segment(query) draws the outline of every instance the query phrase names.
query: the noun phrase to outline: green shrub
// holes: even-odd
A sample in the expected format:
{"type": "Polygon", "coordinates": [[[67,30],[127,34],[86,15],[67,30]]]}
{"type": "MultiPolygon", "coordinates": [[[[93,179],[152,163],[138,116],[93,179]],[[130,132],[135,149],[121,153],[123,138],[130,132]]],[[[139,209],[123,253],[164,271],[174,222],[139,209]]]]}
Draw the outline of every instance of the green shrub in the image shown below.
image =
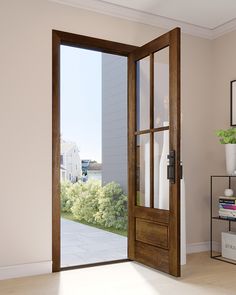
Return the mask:
{"type": "Polygon", "coordinates": [[[124,195],[121,186],[115,182],[111,182],[106,185],[102,188],[102,193],[100,194],[99,201],[98,211],[95,215],[95,219],[97,223],[105,226],[106,227],[114,227],[118,229],[127,229],[127,196],[124,195]]]}
{"type": "Polygon", "coordinates": [[[61,202],[61,211],[64,212],[70,212],[70,194],[68,192],[69,188],[73,185],[71,183],[67,181],[62,181],[64,182],[61,182],[60,190],[61,202]]]}
{"type": "Polygon", "coordinates": [[[85,183],[81,183],[81,187],[80,192],[76,195],[75,195],[73,199],[74,201],[71,211],[72,212],[74,217],[78,220],[83,220],[92,223],[96,223],[95,219],[95,215],[98,210],[98,204],[99,196],[101,193],[101,185],[99,181],[93,181],[91,180],[85,183]]]}
{"type": "Polygon", "coordinates": [[[64,212],[71,212],[71,209],[74,203],[78,197],[82,194],[85,189],[84,183],[80,182],[79,182],[72,184],[71,182],[65,181],[66,182],[61,182],[61,211],[64,212]]]}
{"type": "Polygon", "coordinates": [[[114,227],[118,229],[127,229],[127,197],[124,193],[120,185],[114,182],[109,183],[102,187],[100,181],[90,180],[86,183],[80,182],[73,184],[69,182],[61,182],[61,212],[72,212],[75,219],[105,226],[106,227],[114,227]]]}

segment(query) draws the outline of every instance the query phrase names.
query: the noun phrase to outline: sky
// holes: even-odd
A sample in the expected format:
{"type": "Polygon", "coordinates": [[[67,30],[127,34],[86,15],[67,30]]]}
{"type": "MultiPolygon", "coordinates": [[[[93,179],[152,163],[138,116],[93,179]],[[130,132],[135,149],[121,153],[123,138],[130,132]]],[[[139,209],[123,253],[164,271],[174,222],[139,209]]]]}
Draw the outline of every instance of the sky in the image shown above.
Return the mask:
{"type": "Polygon", "coordinates": [[[61,46],[61,101],[61,136],[64,140],[76,142],[80,152],[80,158],[94,160],[101,163],[101,105],[101,84],[101,53],[94,51],[76,48],[68,46],[61,46]]]}

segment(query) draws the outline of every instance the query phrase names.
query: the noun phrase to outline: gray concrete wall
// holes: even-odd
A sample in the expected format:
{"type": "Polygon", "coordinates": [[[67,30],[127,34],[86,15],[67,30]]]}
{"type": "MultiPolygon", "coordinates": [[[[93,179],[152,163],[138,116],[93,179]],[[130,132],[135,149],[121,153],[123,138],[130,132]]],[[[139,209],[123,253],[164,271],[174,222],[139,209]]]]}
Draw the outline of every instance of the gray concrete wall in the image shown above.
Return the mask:
{"type": "Polygon", "coordinates": [[[102,55],[102,180],[103,184],[114,181],[121,185],[125,192],[127,192],[127,59],[128,58],[104,53],[102,55]]]}

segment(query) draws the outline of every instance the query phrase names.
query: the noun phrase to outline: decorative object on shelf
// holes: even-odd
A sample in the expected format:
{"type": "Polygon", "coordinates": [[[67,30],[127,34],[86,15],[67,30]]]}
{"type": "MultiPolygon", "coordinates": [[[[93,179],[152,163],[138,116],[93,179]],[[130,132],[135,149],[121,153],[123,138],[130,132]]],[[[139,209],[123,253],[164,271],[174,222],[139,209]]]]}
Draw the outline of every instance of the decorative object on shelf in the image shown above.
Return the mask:
{"type": "Polygon", "coordinates": [[[225,145],[226,161],[226,170],[228,175],[235,175],[236,167],[236,128],[230,128],[226,130],[220,130],[216,132],[216,134],[220,139],[220,143],[225,145]]]}
{"type": "Polygon", "coordinates": [[[229,197],[225,196],[223,197],[219,197],[219,217],[225,219],[236,220],[236,198],[231,196],[229,197]]]}
{"type": "Polygon", "coordinates": [[[221,233],[222,239],[222,257],[229,259],[236,260],[236,233],[231,231],[229,232],[223,232],[221,233]]]}
{"type": "MultiPolygon", "coordinates": [[[[236,175],[212,175],[210,178],[210,209],[211,207],[210,213],[211,217],[210,228],[210,257],[214,259],[222,261],[236,265],[236,261],[230,252],[229,257],[226,250],[226,254],[223,248],[232,247],[236,246],[236,235],[232,238],[226,241],[230,243],[225,243],[226,239],[218,239],[215,233],[215,228],[218,228],[217,232],[221,231],[223,224],[227,227],[224,231],[226,231],[226,236],[232,233],[232,224],[236,224],[236,207],[236,196],[229,197],[225,196],[220,196],[215,195],[214,190],[214,183],[219,181],[219,179],[223,179],[227,180],[228,184],[228,189],[231,189],[232,185],[232,180],[235,179],[236,175]],[[217,204],[218,206],[218,215],[217,212],[217,204]],[[230,240],[234,240],[232,244],[230,240]]],[[[235,250],[236,253],[236,247],[235,250]]]]}
{"type": "Polygon", "coordinates": [[[230,102],[230,125],[232,126],[236,126],[236,80],[232,80],[234,81],[231,81],[231,87],[230,91],[231,95],[230,102]]]}
{"type": "Polygon", "coordinates": [[[228,189],[228,188],[224,190],[224,196],[228,197],[232,197],[234,193],[235,192],[231,189],[228,189]]]}

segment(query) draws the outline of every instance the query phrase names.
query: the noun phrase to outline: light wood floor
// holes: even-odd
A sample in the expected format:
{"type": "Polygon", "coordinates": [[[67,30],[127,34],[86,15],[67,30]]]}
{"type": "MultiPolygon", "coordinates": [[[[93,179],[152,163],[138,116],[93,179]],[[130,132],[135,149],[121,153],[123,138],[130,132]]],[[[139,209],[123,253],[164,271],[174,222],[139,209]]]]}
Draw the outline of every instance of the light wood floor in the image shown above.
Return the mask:
{"type": "Polygon", "coordinates": [[[236,294],[236,266],[223,262],[210,259],[207,253],[189,255],[187,265],[183,267],[181,278],[177,279],[132,262],[123,263],[63,272],[59,273],[32,277],[0,281],[0,294],[5,295],[9,294],[26,295],[86,295],[88,294],[101,295],[123,295],[175,295],[179,294],[184,295],[202,295],[200,294],[215,295],[236,294]]]}

